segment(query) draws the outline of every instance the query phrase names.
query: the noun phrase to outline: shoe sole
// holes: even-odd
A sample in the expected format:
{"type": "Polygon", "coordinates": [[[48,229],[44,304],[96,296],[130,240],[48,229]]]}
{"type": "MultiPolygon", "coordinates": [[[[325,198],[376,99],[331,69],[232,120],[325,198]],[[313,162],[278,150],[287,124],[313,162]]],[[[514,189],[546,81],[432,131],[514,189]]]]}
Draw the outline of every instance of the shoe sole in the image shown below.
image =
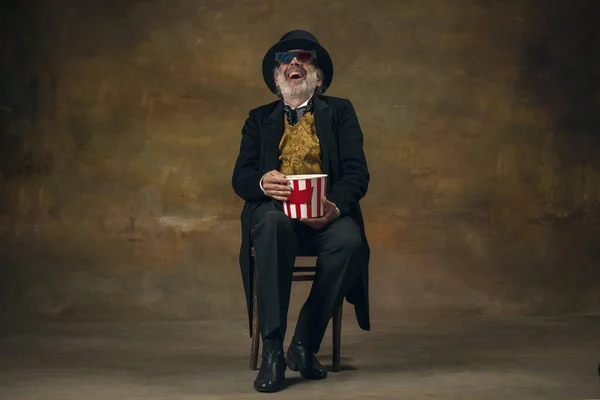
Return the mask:
{"type": "Polygon", "coordinates": [[[300,371],[301,376],[306,379],[317,380],[325,379],[327,376],[327,372],[324,373],[326,374],[322,377],[317,377],[313,374],[306,374],[301,371],[300,370],[297,364],[293,361],[293,357],[288,353],[288,355],[286,358],[286,364],[289,369],[293,371],[300,371]]]}
{"type": "Polygon", "coordinates": [[[258,388],[255,388],[256,391],[262,393],[273,393],[281,391],[284,387],[283,383],[280,387],[278,387],[271,389],[267,390],[263,390],[258,388]]]}

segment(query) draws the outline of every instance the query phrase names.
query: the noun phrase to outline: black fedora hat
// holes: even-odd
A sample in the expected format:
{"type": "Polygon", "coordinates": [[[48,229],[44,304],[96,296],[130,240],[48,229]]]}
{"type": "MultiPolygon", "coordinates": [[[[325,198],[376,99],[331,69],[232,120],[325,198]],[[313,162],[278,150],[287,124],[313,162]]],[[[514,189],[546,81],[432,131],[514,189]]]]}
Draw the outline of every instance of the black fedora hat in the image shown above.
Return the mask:
{"type": "Polygon", "coordinates": [[[295,49],[308,50],[314,50],[316,54],[316,61],[319,68],[324,73],[324,79],[321,87],[323,93],[330,86],[333,76],[333,64],[331,58],[325,48],[321,46],[316,37],[312,34],[303,30],[295,30],[287,33],[274,45],[267,51],[262,63],[263,77],[268,87],[273,93],[277,93],[277,88],[274,79],[273,73],[276,65],[275,54],[278,52],[283,52],[295,49]]]}

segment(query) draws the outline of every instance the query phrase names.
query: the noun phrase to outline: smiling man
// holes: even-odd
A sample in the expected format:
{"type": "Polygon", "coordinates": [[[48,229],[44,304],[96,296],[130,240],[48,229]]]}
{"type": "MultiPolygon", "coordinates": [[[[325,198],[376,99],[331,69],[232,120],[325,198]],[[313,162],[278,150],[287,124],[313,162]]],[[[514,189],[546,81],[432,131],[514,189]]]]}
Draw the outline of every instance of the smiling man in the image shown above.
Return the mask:
{"type": "Polygon", "coordinates": [[[243,128],[240,150],[233,172],[232,183],[235,193],[246,201],[242,213],[242,241],[240,261],[250,321],[252,317],[252,293],[253,277],[256,273],[260,332],[263,342],[262,363],[254,384],[257,391],[274,393],[284,386],[286,365],[306,379],[324,379],[328,374],[316,357],[330,319],[345,298],[354,305],[358,322],[361,328],[369,331],[368,292],[368,274],[369,250],[359,203],[367,192],[369,177],[363,146],[363,135],[354,109],[349,100],[323,95],[333,80],[333,64],[329,54],[313,35],[297,29],[286,34],[267,51],[262,63],[263,77],[269,88],[280,100],[251,110],[243,128]],[[322,198],[325,214],[320,218],[290,219],[283,213],[282,203],[293,191],[287,184],[286,175],[328,173],[326,197],[322,198]],[[314,249],[319,257],[317,273],[309,295],[301,310],[293,337],[285,358],[283,349],[294,262],[300,248],[314,249]],[[250,254],[254,247],[254,263],[250,254]]]}

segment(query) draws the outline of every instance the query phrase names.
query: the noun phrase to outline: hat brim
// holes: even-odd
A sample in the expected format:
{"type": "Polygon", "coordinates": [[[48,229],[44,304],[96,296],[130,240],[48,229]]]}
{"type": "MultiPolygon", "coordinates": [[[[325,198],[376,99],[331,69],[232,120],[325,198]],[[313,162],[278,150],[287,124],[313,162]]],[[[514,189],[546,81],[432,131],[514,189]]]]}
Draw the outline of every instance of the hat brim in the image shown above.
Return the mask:
{"type": "Polygon", "coordinates": [[[314,50],[316,54],[318,68],[324,73],[324,80],[322,84],[322,92],[325,92],[330,85],[333,78],[333,64],[331,58],[325,48],[313,41],[299,38],[295,38],[281,41],[272,46],[266,53],[262,63],[263,77],[266,84],[273,93],[277,93],[277,88],[274,79],[273,72],[276,65],[275,54],[278,52],[282,52],[296,49],[307,50],[314,50]]]}

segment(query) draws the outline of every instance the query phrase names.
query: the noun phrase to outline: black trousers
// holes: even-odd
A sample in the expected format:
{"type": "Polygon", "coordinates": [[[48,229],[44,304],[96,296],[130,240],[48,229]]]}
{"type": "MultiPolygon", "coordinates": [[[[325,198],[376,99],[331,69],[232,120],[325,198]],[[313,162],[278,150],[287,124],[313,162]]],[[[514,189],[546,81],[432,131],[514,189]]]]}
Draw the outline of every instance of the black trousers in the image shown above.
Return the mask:
{"type": "Polygon", "coordinates": [[[255,211],[252,222],[252,237],[255,254],[255,267],[257,276],[258,312],[262,339],[278,331],[282,339],[285,335],[292,280],[292,270],[299,248],[314,248],[318,254],[317,272],[309,295],[301,310],[293,339],[299,341],[314,353],[318,352],[329,321],[340,305],[350,287],[359,276],[360,271],[353,259],[353,254],[363,246],[359,228],[351,218],[342,216],[321,229],[314,229],[297,220],[290,219],[283,213],[280,201],[264,201],[255,211]]]}

